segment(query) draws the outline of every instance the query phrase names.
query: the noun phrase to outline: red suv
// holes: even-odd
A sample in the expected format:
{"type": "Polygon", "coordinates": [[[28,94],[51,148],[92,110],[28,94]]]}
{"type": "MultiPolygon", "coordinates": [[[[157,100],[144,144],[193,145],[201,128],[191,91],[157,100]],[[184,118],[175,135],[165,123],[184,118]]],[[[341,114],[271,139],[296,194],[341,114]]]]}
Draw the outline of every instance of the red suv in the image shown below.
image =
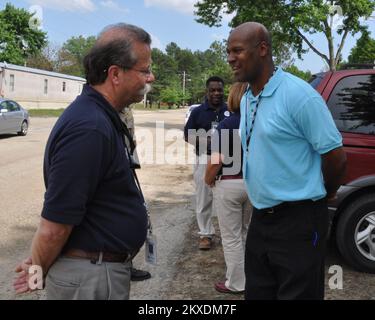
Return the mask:
{"type": "Polygon", "coordinates": [[[337,201],[330,209],[332,216],[331,234],[335,237],[339,251],[348,263],[360,271],[375,273],[375,69],[362,69],[348,70],[321,73],[314,76],[310,83],[324,98],[332,114],[336,124],[343,137],[343,142],[347,157],[347,173],[344,185],[339,188],[337,201]]]}

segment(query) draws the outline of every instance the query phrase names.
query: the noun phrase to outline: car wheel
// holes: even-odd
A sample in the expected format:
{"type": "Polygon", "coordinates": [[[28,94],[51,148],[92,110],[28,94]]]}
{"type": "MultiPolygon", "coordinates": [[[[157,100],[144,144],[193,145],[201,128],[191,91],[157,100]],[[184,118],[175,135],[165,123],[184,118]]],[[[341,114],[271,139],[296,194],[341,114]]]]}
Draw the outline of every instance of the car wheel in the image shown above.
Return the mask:
{"type": "Polygon", "coordinates": [[[26,135],[28,131],[28,125],[27,121],[23,121],[21,126],[21,130],[22,131],[18,132],[18,135],[22,136],[26,136],[26,135]]]}
{"type": "Polygon", "coordinates": [[[345,208],[339,218],[336,233],[336,240],[338,248],[340,252],[347,262],[355,268],[360,271],[371,273],[375,273],[375,194],[367,194],[358,198],[345,208]]]}

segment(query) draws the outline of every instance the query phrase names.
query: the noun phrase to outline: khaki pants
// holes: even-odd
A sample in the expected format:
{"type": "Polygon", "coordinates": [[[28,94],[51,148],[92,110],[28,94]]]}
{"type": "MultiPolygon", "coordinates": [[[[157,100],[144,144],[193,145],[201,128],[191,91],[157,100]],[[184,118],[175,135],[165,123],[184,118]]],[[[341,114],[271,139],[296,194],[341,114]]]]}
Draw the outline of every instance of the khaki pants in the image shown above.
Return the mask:
{"type": "Polygon", "coordinates": [[[204,154],[196,158],[196,162],[194,166],[194,171],[193,173],[196,190],[196,213],[197,221],[199,229],[199,235],[202,237],[211,237],[215,234],[215,230],[212,221],[212,211],[213,199],[212,190],[206,185],[204,180],[207,164],[207,155],[204,154]]]}
{"type": "Polygon", "coordinates": [[[46,283],[47,300],[128,300],[130,289],[130,270],[131,262],[123,263],[115,263],[103,262],[100,264],[93,264],[87,259],[72,258],[60,257],[52,266],[47,274],[46,283]]]}
{"type": "Polygon", "coordinates": [[[226,265],[226,280],[225,284],[228,289],[235,291],[243,291],[245,288],[245,274],[244,270],[245,252],[246,237],[248,226],[251,218],[252,208],[246,192],[244,183],[242,179],[230,179],[224,180],[216,181],[213,191],[215,207],[217,208],[217,213],[223,248],[226,265]]]}

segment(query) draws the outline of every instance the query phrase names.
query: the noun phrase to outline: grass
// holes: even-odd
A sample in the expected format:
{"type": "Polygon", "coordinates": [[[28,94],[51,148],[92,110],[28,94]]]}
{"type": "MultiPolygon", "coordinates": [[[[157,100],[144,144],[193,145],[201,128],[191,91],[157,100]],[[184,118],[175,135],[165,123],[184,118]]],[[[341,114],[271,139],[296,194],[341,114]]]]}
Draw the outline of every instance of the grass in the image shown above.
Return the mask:
{"type": "MultiPolygon", "coordinates": [[[[62,113],[65,110],[62,108],[60,109],[29,109],[28,111],[31,117],[59,117],[62,113]]],[[[141,103],[136,103],[138,104],[133,104],[133,109],[138,110],[150,111],[167,110],[177,109],[177,107],[173,105],[170,109],[167,105],[161,105],[160,109],[159,109],[157,104],[153,104],[152,108],[144,108],[144,105],[141,103]]]]}
{"type": "MultiPolygon", "coordinates": [[[[154,103],[151,109],[149,106],[146,108],[145,109],[143,103],[135,103],[137,104],[133,104],[132,106],[134,110],[145,110],[150,111],[167,110],[173,110],[178,109],[177,106],[168,107],[168,105],[161,105],[159,110],[158,105],[159,104],[154,103]]],[[[180,108],[182,108],[181,106],[180,108]]]]}
{"type": "Polygon", "coordinates": [[[28,111],[31,117],[59,117],[62,113],[65,110],[62,108],[60,109],[29,109],[28,111]]]}

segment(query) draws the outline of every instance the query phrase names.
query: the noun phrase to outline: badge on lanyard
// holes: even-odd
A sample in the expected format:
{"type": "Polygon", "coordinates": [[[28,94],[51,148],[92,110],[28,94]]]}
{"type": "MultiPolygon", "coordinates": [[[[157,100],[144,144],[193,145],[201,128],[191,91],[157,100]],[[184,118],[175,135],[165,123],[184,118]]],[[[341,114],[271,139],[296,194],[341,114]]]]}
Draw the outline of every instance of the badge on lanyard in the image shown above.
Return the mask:
{"type": "Polygon", "coordinates": [[[157,265],[157,248],[156,237],[149,231],[146,238],[145,247],[145,261],[151,264],[157,265]]]}
{"type": "Polygon", "coordinates": [[[219,124],[220,123],[216,121],[212,121],[214,122],[211,122],[211,132],[214,133],[214,132],[218,126],[219,124]]]}

